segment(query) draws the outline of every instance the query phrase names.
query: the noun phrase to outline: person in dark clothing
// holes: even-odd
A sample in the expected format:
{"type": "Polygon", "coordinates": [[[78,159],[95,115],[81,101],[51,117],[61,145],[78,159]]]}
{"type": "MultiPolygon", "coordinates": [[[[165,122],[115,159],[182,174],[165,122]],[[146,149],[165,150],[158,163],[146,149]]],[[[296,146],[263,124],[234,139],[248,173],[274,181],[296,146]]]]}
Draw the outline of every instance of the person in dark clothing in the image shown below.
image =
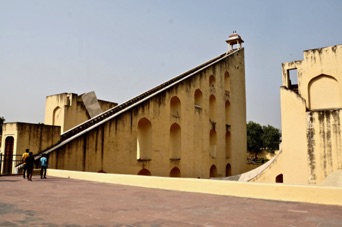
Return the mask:
{"type": "Polygon", "coordinates": [[[26,159],[27,176],[27,180],[32,181],[32,177],[34,166],[34,160],[33,153],[31,152],[29,152],[29,156],[26,159]]]}

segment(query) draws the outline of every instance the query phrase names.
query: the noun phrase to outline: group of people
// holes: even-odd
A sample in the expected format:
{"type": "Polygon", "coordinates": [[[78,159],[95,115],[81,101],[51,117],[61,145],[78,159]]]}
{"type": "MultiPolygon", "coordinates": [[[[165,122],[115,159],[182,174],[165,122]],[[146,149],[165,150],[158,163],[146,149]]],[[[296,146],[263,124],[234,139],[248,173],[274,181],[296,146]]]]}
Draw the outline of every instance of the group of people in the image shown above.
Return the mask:
{"type": "MultiPolygon", "coordinates": [[[[26,149],[24,154],[22,156],[22,160],[24,165],[23,170],[23,176],[24,180],[26,177],[28,181],[32,181],[32,178],[34,166],[35,162],[33,154],[29,149],[26,149]]],[[[46,171],[48,166],[48,162],[47,158],[45,154],[44,153],[40,159],[40,167],[41,165],[40,175],[41,179],[46,178],[46,171]]]]}

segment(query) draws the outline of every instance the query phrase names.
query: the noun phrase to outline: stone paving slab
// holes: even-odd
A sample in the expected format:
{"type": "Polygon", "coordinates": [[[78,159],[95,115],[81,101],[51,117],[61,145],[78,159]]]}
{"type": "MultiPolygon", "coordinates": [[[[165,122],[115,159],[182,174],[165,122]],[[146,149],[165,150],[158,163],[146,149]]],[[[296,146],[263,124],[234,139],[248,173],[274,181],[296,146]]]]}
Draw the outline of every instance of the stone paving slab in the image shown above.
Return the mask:
{"type": "Polygon", "coordinates": [[[129,186],[53,177],[46,179],[41,179],[37,176],[33,176],[33,181],[28,181],[19,176],[0,176],[0,226],[67,226],[71,227],[84,226],[132,226],[136,227],[163,226],[261,226],[297,226],[342,227],[342,206],[333,206],[314,204],[264,200],[184,192],[144,188],[129,186]]]}

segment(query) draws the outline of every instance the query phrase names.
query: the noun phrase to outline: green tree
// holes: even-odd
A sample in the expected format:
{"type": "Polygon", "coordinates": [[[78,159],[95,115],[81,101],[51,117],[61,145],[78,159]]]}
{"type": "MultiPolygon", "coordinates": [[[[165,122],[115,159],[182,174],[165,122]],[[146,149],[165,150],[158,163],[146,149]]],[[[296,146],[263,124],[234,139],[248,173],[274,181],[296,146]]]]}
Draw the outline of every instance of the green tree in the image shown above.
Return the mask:
{"type": "Polygon", "coordinates": [[[280,130],[269,125],[265,126],[261,126],[261,125],[250,120],[247,124],[247,147],[248,151],[253,153],[255,154],[255,158],[257,158],[257,154],[261,152],[262,150],[266,150],[269,152],[274,152],[274,151],[279,149],[281,134],[280,130]]]}
{"type": "Polygon", "coordinates": [[[0,135],[2,135],[2,126],[5,121],[5,118],[4,117],[0,117],[0,135]]]}
{"type": "Polygon", "coordinates": [[[261,125],[252,121],[249,121],[247,124],[247,148],[249,152],[253,152],[255,154],[255,158],[257,158],[257,154],[260,153],[263,147],[263,142],[262,137],[263,133],[263,129],[261,125]]]}
{"type": "Polygon", "coordinates": [[[275,151],[279,149],[279,145],[281,136],[281,133],[279,129],[273,127],[273,126],[268,125],[262,127],[263,129],[263,133],[262,137],[263,143],[263,149],[265,149],[268,151],[273,153],[275,151]]]}

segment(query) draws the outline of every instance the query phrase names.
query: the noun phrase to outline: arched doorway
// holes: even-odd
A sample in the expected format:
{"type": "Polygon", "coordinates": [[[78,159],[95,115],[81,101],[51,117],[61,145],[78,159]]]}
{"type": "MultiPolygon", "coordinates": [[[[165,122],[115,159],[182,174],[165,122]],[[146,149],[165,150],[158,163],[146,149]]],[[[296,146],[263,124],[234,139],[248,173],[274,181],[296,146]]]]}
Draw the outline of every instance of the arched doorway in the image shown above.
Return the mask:
{"type": "Polygon", "coordinates": [[[226,166],[226,176],[231,176],[231,165],[228,163],[226,166]]]}
{"type": "Polygon", "coordinates": [[[151,172],[147,169],[144,168],[142,169],[138,172],[138,176],[139,175],[151,176],[151,172]]]}
{"type": "Polygon", "coordinates": [[[283,174],[280,174],[276,176],[276,183],[283,183],[283,174]]]}
{"type": "Polygon", "coordinates": [[[175,167],[170,171],[170,177],[181,177],[181,173],[179,168],[175,167]]]}
{"type": "Polygon", "coordinates": [[[4,165],[3,174],[10,174],[12,173],[13,157],[14,139],[12,136],[10,136],[5,139],[5,148],[4,161],[4,165]]]}
{"type": "Polygon", "coordinates": [[[212,165],[210,169],[210,178],[213,177],[217,177],[217,169],[215,165],[212,165]]]}

